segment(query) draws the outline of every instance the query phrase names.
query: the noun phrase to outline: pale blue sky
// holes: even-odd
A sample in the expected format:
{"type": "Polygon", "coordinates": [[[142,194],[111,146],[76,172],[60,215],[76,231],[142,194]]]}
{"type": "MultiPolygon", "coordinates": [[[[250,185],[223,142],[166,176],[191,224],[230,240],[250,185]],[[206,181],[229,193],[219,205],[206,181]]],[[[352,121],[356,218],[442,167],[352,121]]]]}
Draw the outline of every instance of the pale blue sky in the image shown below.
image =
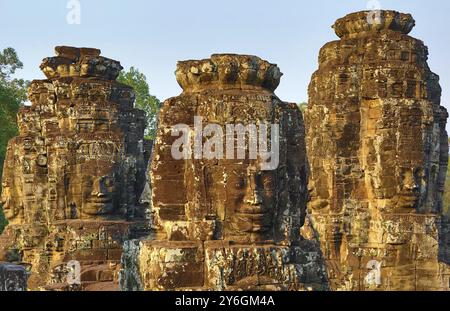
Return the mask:
{"type": "MultiPolygon", "coordinates": [[[[16,76],[28,79],[44,78],[38,67],[43,57],[54,55],[53,47],[57,45],[69,45],[101,48],[104,56],[119,60],[125,68],[136,66],[147,76],[152,93],[162,100],[181,93],[173,73],[178,60],[207,58],[213,53],[227,52],[256,55],[279,65],[284,75],[276,94],[284,100],[298,102],[307,100],[307,88],[311,75],[317,67],[317,58],[320,47],[329,41],[338,39],[330,27],[336,19],[352,12],[367,9],[367,0],[322,0],[308,1],[280,0],[276,1],[256,0],[193,0],[189,1],[155,0],[81,0],[81,25],[71,25],[66,22],[68,0],[0,0],[0,28],[1,48],[10,46],[15,48],[24,64],[24,68],[16,76]]],[[[450,19],[450,0],[379,0],[382,9],[392,9],[413,14],[417,24],[411,35],[423,40],[428,45],[430,53],[429,63],[433,71],[440,75],[443,89],[443,104],[450,109],[450,19]]]]}

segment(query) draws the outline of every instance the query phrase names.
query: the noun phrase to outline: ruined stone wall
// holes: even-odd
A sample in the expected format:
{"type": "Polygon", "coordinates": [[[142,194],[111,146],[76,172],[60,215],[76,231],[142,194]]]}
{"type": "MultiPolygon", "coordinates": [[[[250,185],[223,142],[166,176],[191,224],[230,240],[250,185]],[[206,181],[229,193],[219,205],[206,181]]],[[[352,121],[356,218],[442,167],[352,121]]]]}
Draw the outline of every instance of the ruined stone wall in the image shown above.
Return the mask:
{"type": "Polygon", "coordinates": [[[123,240],[132,239],[135,228],[139,229],[140,225],[136,220],[143,219],[144,213],[139,204],[139,196],[143,189],[146,165],[143,154],[145,120],[143,112],[134,108],[134,90],[115,81],[122,67],[119,62],[100,56],[100,50],[83,48],[56,47],[57,56],[44,59],[41,68],[48,79],[32,81],[28,94],[31,106],[21,108],[18,117],[20,134],[9,142],[3,171],[2,206],[10,224],[0,239],[0,260],[15,261],[31,266],[30,288],[61,288],[66,286],[67,262],[76,259],[82,266],[82,284],[100,289],[104,284],[98,282],[111,282],[115,279],[114,272],[120,260],[123,240]]]}
{"type": "Polygon", "coordinates": [[[29,275],[24,266],[16,265],[5,263],[0,263],[0,291],[27,291],[27,283],[29,275]]]}
{"type": "Polygon", "coordinates": [[[1,202],[10,224],[0,238],[0,261],[20,263],[22,267],[0,264],[0,290],[24,289],[27,275],[24,267],[30,268],[29,289],[114,289],[137,290],[448,290],[450,273],[450,221],[443,213],[442,200],[448,157],[446,125],[448,113],[441,105],[439,79],[427,65],[428,51],[423,42],[408,36],[415,23],[411,15],[382,10],[379,16],[363,12],[351,14],[337,21],[333,27],[340,39],[326,44],[320,51],[319,68],[312,76],[304,125],[301,113],[295,104],[282,102],[274,93],[282,74],[277,66],[254,56],[227,54],[212,55],[210,59],[178,62],[176,77],[183,93],[165,101],[160,113],[157,136],[152,145],[144,140],[145,114],[133,106],[134,94],[131,88],[115,81],[122,66],[116,61],[102,57],[97,49],[56,47],[57,56],[44,59],[41,68],[48,79],[32,81],[29,91],[30,107],[21,108],[18,116],[20,135],[9,142],[3,173],[1,202]],[[272,168],[265,167],[267,159],[260,154],[252,159],[250,141],[263,137],[269,141],[269,150],[277,145],[278,163],[272,168]],[[81,264],[81,285],[67,284],[68,263],[73,260],[81,264]],[[256,132],[228,138],[227,125],[256,126],[256,132]],[[278,140],[272,141],[273,131],[262,131],[262,125],[279,125],[278,140]],[[190,139],[185,145],[176,145],[182,135],[190,139]],[[217,125],[222,131],[207,131],[207,125],[217,125]],[[191,152],[180,159],[180,147],[191,152]],[[200,153],[195,152],[200,140],[200,153]]]}
{"type": "MultiPolygon", "coordinates": [[[[207,290],[314,289],[319,290],[327,287],[317,245],[300,237],[300,228],[304,221],[307,196],[306,181],[306,165],[303,121],[297,105],[282,102],[273,93],[279,83],[281,74],[277,66],[253,56],[220,54],[204,60],[179,62],[176,73],[177,80],[183,89],[183,93],[164,102],[159,117],[159,126],[151,165],[152,217],[154,235],[150,240],[127,242],[122,264],[122,288],[128,290],[144,289],[153,290],[203,289],[207,290]],[[250,158],[249,140],[241,148],[246,154],[245,158],[238,158],[237,136],[231,136],[233,156],[197,157],[193,154],[186,159],[174,159],[173,147],[179,135],[172,136],[173,125],[185,124],[187,128],[186,135],[193,138],[199,133],[194,119],[201,116],[205,132],[207,124],[218,124],[223,130],[220,134],[211,132],[199,137],[204,149],[211,137],[218,135],[225,143],[226,125],[279,124],[279,165],[271,169],[262,169],[262,158],[250,158]]],[[[221,148],[226,154],[226,147],[220,143],[213,147],[214,152],[221,148]]],[[[191,140],[192,151],[195,143],[191,140]]],[[[247,138],[253,136],[248,131],[247,138]]]]}
{"type": "Polygon", "coordinates": [[[445,127],[448,113],[440,104],[441,89],[438,76],[431,72],[427,64],[428,51],[423,42],[407,35],[416,24],[410,15],[391,11],[382,11],[378,20],[367,12],[354,13],[338,20],[333,27],[340,40],[328,43],[320,50],[319,69],[313,74],[309,90],[309,104],[305,114],[307,151],[310,165],[309,189],[311,198],[308,207],[314,228],[318,232],[324,255],[327,260],[328,275],[332,289],[361,290],[373,289],[392,290],[429,290],[448,289],[449,268],[438,262],[440,232],[444,229],[442,216],[442,200],[448,157],[448,145],[445,127]]]}

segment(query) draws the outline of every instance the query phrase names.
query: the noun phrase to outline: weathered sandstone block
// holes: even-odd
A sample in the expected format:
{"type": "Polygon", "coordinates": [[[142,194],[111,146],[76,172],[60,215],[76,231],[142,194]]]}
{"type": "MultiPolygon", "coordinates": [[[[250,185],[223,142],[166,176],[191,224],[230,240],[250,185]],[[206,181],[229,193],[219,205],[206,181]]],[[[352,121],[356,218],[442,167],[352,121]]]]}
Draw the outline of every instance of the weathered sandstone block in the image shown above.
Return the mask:
{"type": "Polygon", "coordinates": [[[15,265],[7,263],[0,263],[0,291],[26,291],[27,289],[28,272],[26,270],[23,266],[15,265]]]}
{"type": "Polygon", "coordinates": [[[229,290],[236,289],[325,289],[326,285],[318,248],[300,236],[300,228],[304,222],[307,196],[306,181],[306,165],[303,120],[297,105],[282,102],[273,93],[282,75],[277,66],[253,56],[220,54],[204,60],[178,62],[176,77],[183,90],[182,95],[166,100],[159,115],[159,127],[152,158],[151,173],[153,238],[145,241],[133,241],[127,244],[123,258],[122,289],[168,290],[195,289],[229,290]],[[195,153],[195,140],[187,143],[194,152],[186,158],[176,159],[173,153],[178,135],[172,136],[173,126],[183,124],[187,137],[197,137],[203,143],[199,153],[195,153]],[[279,145],[279,160],[274,167],[266,168],[263,156],[251,157],[251,138],[265,137],[272,151],[279,145]],[[256,132],[247,131],[243,137],[245,144],[239,145],[240,136],[234,133],[230,136],[225,128],[229,125],[255,126],[256,132]],[[270,127],[265,133],[261,124],[279,125],[279,138],[276,142],[270,127]],[[208,146],[214,151],[223,150],[223,156],[216,154],[209,158],[207,154],[208,146]],[[204,130],[201,135],[195,117],[201,117],[204,130]],[[218,125],[221,130],[207,131],[208,124],[218,125]],[[222,139],[213,148],[209,144],[213,137],[222,139]],[[310,263],[304,258],[315,258],[310,263]],[[245,157],[238,157],[241,151],[245,157]]]}
{"type": "Polygon", "coordinates": [[[99,50],[86,48],[56,47],[57,56],[44,59],[41,68],[48,79],[31,81],[28,96],[32,105],[21,109],[18,116],[20,135],[9,142],[3,173],[2,203],[9,225],[0,244],[4,258],[32,265],[32,272],[29,284],[31,288],[46,287],[56,288],[65,287],[63,272],[68,261],[77,259],[82,267],[81,282],[87,286],[94,286],[96,282],[105,281],[104,277],[84,279],[84,267],[102,267],[102,271],[113,271],[105,266],[115,266],[119,263],[123,240],[131,238],[145,214],[138,200],[143,189],[146,165],[143,154],[145,121],[143,112],[133,107],[134,89],[114,81],[122,68],[119,62],[102,57],[99,50]]]}
{"type": "Polygon", "coordinates": [[[415,24],[411,15],[390,11],[382,11],[379,20],[365,12],[351,14],[337,21],[333,27],[340,39],[326,44],[320,51],[319,68],[313,75],[309,89],[309,104],[305,114],[307,150],[310,167],[309,187],[311,199],[308,206],[314,228],[319,234],[323,252],[327,260],[328,275],[332,289],[363,290],[369,289],[400,290],[448,289],[448,268],[438,262],[439,231],[444,229],[442,214],[442,196],[448,159],[448,145],[445,127],[448,113],[440,104],[441,89],[438,76],[430,71],[427,63],[428,51],[423,42],[407,35],[415,24]]]}

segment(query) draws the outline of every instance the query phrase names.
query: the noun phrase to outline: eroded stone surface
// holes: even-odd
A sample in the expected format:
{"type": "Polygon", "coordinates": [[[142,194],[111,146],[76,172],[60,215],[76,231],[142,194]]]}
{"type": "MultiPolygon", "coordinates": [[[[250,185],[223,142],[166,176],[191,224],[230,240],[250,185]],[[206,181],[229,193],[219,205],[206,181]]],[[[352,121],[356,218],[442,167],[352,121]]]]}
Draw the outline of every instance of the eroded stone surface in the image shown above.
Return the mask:
{"type": "Polygon", "coordinates": [[[0,291],[26,291],[27,289],[28,272],[26,270],[23,266],[6,263],[0,263],[0,291]]]}
{"type": "Polygon", "coordinates": [[[9,225],[0,241],[4,259],[23,262],[33,266],[29,284],[31,288],[66,288],[64,271],[66,263],[71,260],[78,260],[82,267],[82,283],[87,286],[97,282],[118,281],[113,276],[114,267],[119,263],[123,240],[132,238],[145,214],[139,203],[139,196],[143,189],[146,165],[143,153],[145,120],[143,112],[134,108],[134,89],[114,81],[122,68],[119,62],[102,57],[97,49],[65,47],[55,47],[57,56],[44,59],[41,68],[48,79],[32,81],[27,94],[32,105],[21,109],[18,116],[20,134],[9,142],[3,172],[2,203],[9,225]],[[104,267],[88,274],[93,267],[104,267]]]}
{"type": "Polygon", "coordinates": [[[278,67],[254,56],[224,54],[214,55],[208,60],[179,62],[176,77],[183,90],[181,95],[167,100],[160,111],[158,134],[155,142],[151,171],[153,239],[129,243],[123,258],[122,284],[123,289],[167,290],[196,289],[230,290],[235,289],[323,289],[327,286],[320,260],[320,252],[313,241],[307,241],[300,236],[300,228],[304,221],[307,196],[306,181],[306,165],[303,120],[297,105],[282,102],[273,93],[282,77],[278,67]],[[179,136],[171,137],[172,127],[182,123],[189,127],[189,135],[195,135],[195,116],[202,117],[203,127],[211,123],[220,125],[225,136],[227,124],[256,124],[260,130],[259,124],[279,124],[279,165],[270,171],[261,168],[262,158],[250,159],[248,142],[242,148],[246,153],[245,159],[237,159],[237,135],[232,139],[235,158],[195,159],[194,155],[188,159],[175,160],[172,154],[172,145],[179,136]],[[304,258],[319,259],[308,262],[304,258]]]}
{"type": "MultiPolygon", "coordinates": [[[[442,215],[442,200],[448,157],[448,145],[445,127],[448,113],[440,104],[441,89],[438,76],[431,72],[427,64],[428,51],[423,42],[407,35],[415,24],[411,15],[390,11],[381,11],[379,23],[369,24],[368,12],[353,13],[337,21],[334,28],[341,40],[328,43],[320,50],[319,68],[313,75],[309,90],[309,104],[305,114],[307,150],[310,167],[309,185],[311,200],[308,206],[313,226],[317,231],[327,263],[328,273],[332,289],[361,290],[373,289],[390,290],[436,290],[448,289],[449,268],[438,260],[440,232],[447,229],[441,224],[447,222],[442,215]],[[379,270],[381,278],[376,278],[379,270]]],[[[441,249],[441,259],[449,253],[441,249]]],[[[441,247],[448,242],[441,242],[441,247]]]]}

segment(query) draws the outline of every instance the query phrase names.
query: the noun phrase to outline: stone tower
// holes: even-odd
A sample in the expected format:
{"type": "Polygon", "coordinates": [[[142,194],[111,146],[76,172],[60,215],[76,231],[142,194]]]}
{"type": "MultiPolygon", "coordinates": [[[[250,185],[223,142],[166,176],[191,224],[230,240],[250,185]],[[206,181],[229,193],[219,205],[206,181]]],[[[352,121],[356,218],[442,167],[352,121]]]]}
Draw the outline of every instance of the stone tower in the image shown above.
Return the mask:
{"type": "Polygon", "coordinates": [[[445,127],[448,113],[440,104],[441,89],[438,76],[430,71],[427,63],[428,49],[421,41],[407,35],[416,24],[411,15],[390,11],[354,13],[338,20],[333,27],[340,40],[328,43],[320,50],[319,69],[313,74],[309,90],[309,104],[305,116],[308,158],[310,165],[309,189],[311,198],[308,208],[313,224],[319,235],[323,252],[327,261],[328,275],[332,289],[363,290],[371,289],[394,290],[431,290],[448,288],[448,268],[438,262],[439,231],[444,229],[442,222],[442,197],[448,158],[448,145],[445,127]]]}
{"type": "Polygon", "coordinates": [[[151,170],[152,205],[154,238],[144,241],[133,241],[127,244],[123,259],[122,288],[130,290],[142,289],[149,290],[199,289],[207,290],[260,289],[325,289],[326,285],[317,247],[310,241],[300,238],[300,228],[304,222],[307,196],[306,181],[306,166],[303,119],[297,105],[282,102],[274,93],[282,75],[278,67],[255,56],[220,54],[204,60],[179,62],[176,71],[177,81],[183,89],[182,95],[166,100],[159,114],[159,126],[154,148],[151,170]],[[268,143],[268,149],[273,152],[271,160],[279,159],[273,166],[266,166],[268,158],[259,154],[252,158],[252,139],[256,139],[261,149],[262,136],[268,143]],[[179,158],[179,134],[192,139],[185,144],[182,153],[188,151],[185,157],[179,158]],[[248,130],[241,136],[235,128],[240,125],[248,130]],[[263,125],[277,125],[278,131],[271,127],[265,130],[263,125]],[[234,125],[234,131],[229,131],[229,125],[234,125]],[[201,150],[195,149],[199,141],[201,150]],[[179,129],[174,136],[174,127],[179,129]]]}
{"type": "Polygon", "coordinates": [[[66,264],[73,259],[81,264],[81,283],[93,289],[111,288],[109,282],[114,281],[114,268],[120,261],[122,241],[132,237],[134,229],[145,214],[137,203],[144,184],[146,164],[142,153],[145,122],[143,112],[134,108],[134,90],[115,81],[122,67],[119,62],[100,56],[100,50],[84,48],[56,47],[57,56],[44,59],[41,68],[48,79],[32,81],[28,95],[31,105],[20,110],[18,117],[20,134],[9,142],[3,171],[2,206],[10,224],[0,239],[0,260],[15,261],[31,266],[30,288],[65,288],[66,264]]]}

